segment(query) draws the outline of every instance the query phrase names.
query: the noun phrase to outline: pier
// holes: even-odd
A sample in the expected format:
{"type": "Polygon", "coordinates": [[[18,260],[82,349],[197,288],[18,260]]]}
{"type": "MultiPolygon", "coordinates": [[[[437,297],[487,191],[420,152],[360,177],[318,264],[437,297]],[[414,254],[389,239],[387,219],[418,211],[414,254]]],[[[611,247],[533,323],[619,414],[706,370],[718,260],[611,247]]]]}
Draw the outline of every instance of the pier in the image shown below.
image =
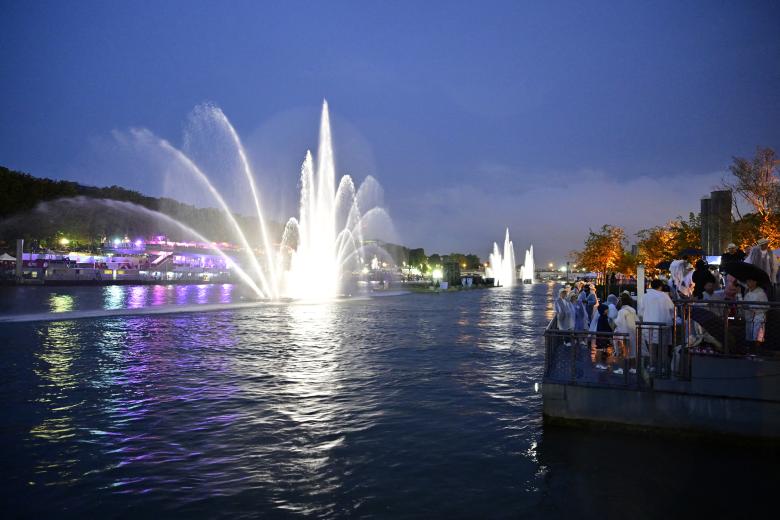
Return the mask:
{"type": "Polygon", "coordinates": [[[662,430],[709,435],[730,435],[777,440],[780,436],[780,329],[777,318],[780,313],[780,303],[768,303],[766,342],[760,345],[746,342],[741,314],[751,304],[731,301],[675,301],[676,315],[673,325],[638,322],[636,338],[647,350],[633,372],[621,346],[630,339],[624,334],[560,331],[554,319],[544,332],[545,348],[545,366],[542,390],[545,422],[574,425],[606,425],[645,430],[662,430]],[[603,352],[594,348],[597,340],[610,343],[604,352],[606,369],[597,368],[603,352]]]}

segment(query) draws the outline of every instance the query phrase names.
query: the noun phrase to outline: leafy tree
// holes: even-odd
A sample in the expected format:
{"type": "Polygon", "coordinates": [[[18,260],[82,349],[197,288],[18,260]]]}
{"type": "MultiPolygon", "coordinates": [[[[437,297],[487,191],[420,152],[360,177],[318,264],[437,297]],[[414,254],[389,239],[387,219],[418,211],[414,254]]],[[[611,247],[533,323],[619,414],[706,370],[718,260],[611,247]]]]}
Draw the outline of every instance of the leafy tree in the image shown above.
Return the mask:
{"type": "Polygon", "coordinates": [[[442,259],[440,255],[438,254],[433,254],[428,257],[428,264],[431,266],[435,265],[439,265],[439,267],[442,263],[442,259]]]}
{"type": "Polygon", "coordinates": [[[465,255],[461,253],[450,253],[447,257],[448,262],[456,263],[462,268],[467,265],[467,261],[465,255]]]}
{"type": "Polygon", "coordinates": [[[409,260],[408,261],[409,265],[422,269],[427,263],[428,259],[423,248],[418,248],[414,249],[410,249],[408,253],[409,260]]]}
{"type": "Polygon", "coordinates": [[[617,226],[605,225],[597,232],[590,230],[583,250],[578,252],[572,252],[572,256],[576,263],[591,271],[607,273],[605,272],[616,270],[625,253],[623,245],[625,241],[625,233],[623,229],[617,226]]]}
{"type": "Polygon", "coordinates": [[[681,217],[668,222],[665,226],[657,226],[652,228],[641,230],[636,235],[639,239],[637,244],[639,252],[637,260],[643,262],[650,273],[653,273],[660,262],[671,260],[677,257],[679,252],[688,248],[700,248],[701,240],[701,220],[698,214],[690,213],[686,221],[681,217]]]}
{"type": "Polygon", "coordinates": [[[477,255],[473,254],[466,254],[465,258],[468,269],[479,269],[481,266],[481,259],[477,255]]]}
{"type": "MultiPolygon", "coordinates": [[[[726,188],[730,189],[740,196],[752,206],[759,218],[758,234],[768,238],[772,247],[780,247],[780,231],[777,216],[780,211],[780,162],[773,149],[758,147],[754,159],[734,157],[729,169],[732,175],[731,179],[724,182],[726,188]]],[[[749,232],[743,226],[742,233],[746,235],[755,235],[749,232]]],[[[740,220],[743,219],[736,207],[740,220]]],[[[749,220],[745,225],[755,221],[749,220]]]]}

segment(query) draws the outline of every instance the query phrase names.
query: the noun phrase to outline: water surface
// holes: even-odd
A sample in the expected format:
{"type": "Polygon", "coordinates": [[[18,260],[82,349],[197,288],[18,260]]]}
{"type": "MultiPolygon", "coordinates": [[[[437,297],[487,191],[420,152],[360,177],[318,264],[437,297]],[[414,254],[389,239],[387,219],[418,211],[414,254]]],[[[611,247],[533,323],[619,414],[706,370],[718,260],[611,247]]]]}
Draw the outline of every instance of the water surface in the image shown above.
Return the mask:
{"type": "Polygon", "coordinates": [[[133,517],[161,511],[165,517],[487,517],[504,518],[527,517],[680,516],[708,511],[745,513],[772,497],[771,481],[778,462],[774,452],[740,443],[714,444],[603,431],[562,430],[542,426],[540,397],[533,385],[541,380],[543,352],[539,334],[551,316],[552,286],[542,285],[441,294],[424,294],[312,304],[285,303],[234,309],[243,296],[231,285],[82,288],[3,288],[3,315],[191,305],[223,304],[217,311],[1,324],[0,381],[3,510],[12,514],[133,517]]]}

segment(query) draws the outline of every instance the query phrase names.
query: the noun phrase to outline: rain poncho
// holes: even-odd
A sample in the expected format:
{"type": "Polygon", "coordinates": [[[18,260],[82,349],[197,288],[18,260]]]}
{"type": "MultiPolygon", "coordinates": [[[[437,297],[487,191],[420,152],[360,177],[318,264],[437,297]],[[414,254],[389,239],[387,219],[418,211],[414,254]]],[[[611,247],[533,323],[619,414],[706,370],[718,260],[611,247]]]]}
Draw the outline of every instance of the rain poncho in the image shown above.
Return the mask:
{"type": "Polygon", "coordinates": [[[670,271],[670,281],[672,287],[680,297],[691,297],[693,290],[693,285],[692,278],[693,272],[688,269],[688,262],[685,260],[675,260],[671,262],[669,269],[670,271]]]}
{"type": "MultiPolygon", "coordinates": [[[[644,322],[661,323],[659,324],[670,325],[673,323],[674,305],[667,293],[651,288],[646,293],[639,308],[639,314],[644,322]]],[[[656,328],[653,332],[645,330],[643,334],[643,340],[649,342],[656,343],[660,343],[656,328]]]]}
{"type": "Polygon", "coordinates": [[[778,271],[778,265],[777,260],[772,250],[768,248],[765,252],[761,250],[760,246],[756,245],[750,251],[745,261],[759,267],[768,274],[770,281],[774,282],[776,279],[778,271]]]}
{"type": "Polygon", "coordinates": [[[555,300],[555,304],[554,306],[556,314],[558,330],[570,330],[570,318],[572,309],[568,301],[562,295],[555,300]]]}
{"type": "Polygon", "coordinates": [[[609,322],[614,324],[615,319],[617,318],[618,312],[617,306],[618,300],[617,296],[613,294],[609,294],[607,298],[608,314],[609,322]]]}
{"type": "Polygon", "coordinates": [[[588,319],[587,318],[587,312],[584,305],[580,300],[572,303],[574,311],[574,331],[583,331],[587,330],[588,319]]]}
{"type": "MultiPolygon", "coordinates": [[[[636,327],[637,315],[635,309],[629,305],[623,305],[618,312],[615,322],[616,327],[615,332],[628,334],[627,345],[628,358],[632,358],[636,357],[636,327]]],[[[643,348],[643,350],[643,356],[645,353],[643,348]]]]}

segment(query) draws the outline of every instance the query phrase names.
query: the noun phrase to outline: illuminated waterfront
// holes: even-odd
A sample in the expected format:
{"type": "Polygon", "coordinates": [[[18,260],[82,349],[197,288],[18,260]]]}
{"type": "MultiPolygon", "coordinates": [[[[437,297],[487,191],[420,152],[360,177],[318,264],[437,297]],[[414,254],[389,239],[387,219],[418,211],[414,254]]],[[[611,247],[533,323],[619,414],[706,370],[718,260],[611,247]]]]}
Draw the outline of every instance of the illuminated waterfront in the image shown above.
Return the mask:
{"type": "Polygon", "coordinates": [[[241,309],[229,308],[241,299],[234,286],[130,286],[98,288],[2,288],[2,301],[20,301],[18,312],[78,312],[172,305],[226,305],[216,312],[0,324],[3,339],[1,398],[5,406],[0,433],[4,465],[3,503],[7,512],[134,515],[161,512],[166,516],[296,516],[307,513],[320,517],[462,517],[678,515],[688,508],[743,512],[761,505],[772,481],[760,476],[775,468],[777,460],[757,449],[598,431],[549,429],[542,426],[540,394],[533,387],[541,380],[544,353],[538,336],[551,316],[552,285],[540,284],[445,294],[421,294],[316,304],[272,303],[241,309]],[[730,500],[742,493],[754,496],[748,505],[730,500]],[[727,481],[730,495],[713,492],[727,481]]]}

